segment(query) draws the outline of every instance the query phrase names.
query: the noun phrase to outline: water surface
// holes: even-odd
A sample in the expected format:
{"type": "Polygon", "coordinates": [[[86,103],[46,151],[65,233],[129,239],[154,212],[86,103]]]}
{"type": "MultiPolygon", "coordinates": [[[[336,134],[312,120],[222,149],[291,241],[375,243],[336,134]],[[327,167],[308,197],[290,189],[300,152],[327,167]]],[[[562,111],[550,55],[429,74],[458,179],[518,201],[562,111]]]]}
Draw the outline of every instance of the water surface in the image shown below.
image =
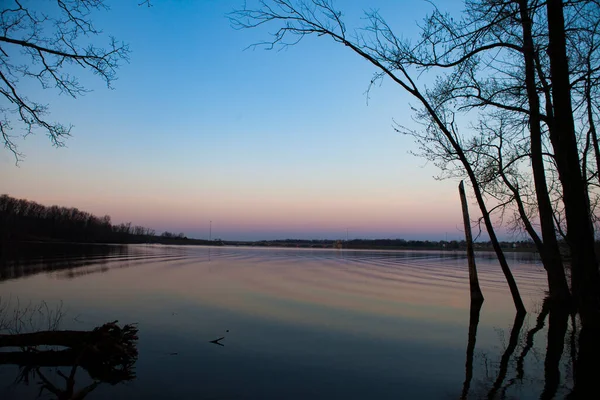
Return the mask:
{"type": "MultiPolygon", "coordinates": [[[[86,399],[143,398],[213,399],[266,399],[461,398],[538,398],[548,385],[545,379],[546,328],[533,329],[544,298],[545,274],[535,254],[508,253],[509,261],[529,312],[524,321],[516,321],[510,294],[493,254],[478,254],[477,264],[485,300],[475,334],[469,303],[467,262],[463,252],[403,251],[358,251],[342,250],[164,246],[158,245],[53,247],[52,252],[42,244],[35,250],[4,261],[0,271],[0,293],[4,304],[37,304],[43,301],[53,307],[62,303],[61,329],[91,329],[108,321],[138,324],[139,337],[135,379],[120,384],[101,383],[88,393],[86,399]],[[470,317],[472,354],[468,354],[470,317]],[[210,342],[224,336],[217,344],[210,342]],[[528,332],[532,345],[527,345],[528,332]]],[[[0,364],[0,399],[35,399],[40,390],[34,375],[29,382],[18,381],[19,366],[0,364]]],[[[567,345],[560,360],[556,397],[565,396],[573,382],[567,345]]],[[[53,378],[57,387],[65,382],[53,368],[45,368],[44,376],[53,378]]],[[[84,387],[93,381],[83,372],[77,372],[76,387],[84,387]]],[[[44,398],[54,398],[46,390],[44,398]]]]}

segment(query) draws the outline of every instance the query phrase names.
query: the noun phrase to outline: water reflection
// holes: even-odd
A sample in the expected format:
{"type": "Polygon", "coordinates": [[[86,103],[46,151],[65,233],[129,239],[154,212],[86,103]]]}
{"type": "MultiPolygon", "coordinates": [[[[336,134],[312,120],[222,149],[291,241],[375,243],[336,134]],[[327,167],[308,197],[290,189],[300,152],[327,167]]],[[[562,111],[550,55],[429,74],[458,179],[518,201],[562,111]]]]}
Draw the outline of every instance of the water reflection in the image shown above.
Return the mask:
{"type": "MultiPolygon", "coordinates": [[[[92,326],[110,319],[139,322],[144,328],[144,340],[139,344],[142,357],[136,365],[139,375],[130,385],[108,386],[94,383],[110,382],[80,363],[58,366],[61,375],[46,366],[32,364],[27,379],[46,386],[45,392],[66,397],[94,390],[93,398],[233,398],[292,399],[315,398],[456,398],[459,393],[461,398],[561,398],[573,391],[573,397],[592,387],[594,370],[589,365],[593,360],[584,349],[594,344],[580,331],[578,319],[542,300],[545,274],[534,255],[524,254],[512,255],[515,275],[530,310],[540,309],[525,316],[514,316],[509,293],[495,260],[486,254],[480,255],[480,282],[487,302],[469,307],[468,269],[464,253],[413,251],[402,252],[178,247],[174,246],[94,246],[88,255],[80,248],[71,254],[61,250],[49,255],[45,251],[4,262],[0,272],[0,292],[24,299],[62,300],[69,309],[92,326]]],[[[0,364],[0,390],[14,381],[14,372],[8,379],[0,364]]],[[[17,398],[34,398],[36,393],[31,390],[18,392],[17,398]]]]}
{"type": "Polygon", "coordinates": [[[11,251],[4,253],[0,259],[0,281],[22,278],[42,272],[53,272],[67,270],[73,270],[80,267],[93,266],[99,271],[106,270],[102,268],[110,261],[129,254],[128,246],[99,245],[31,243],[27,244],[16,244],[10,247],[11,251]]]}
{"type": "Polygon", "coordinates": [[[483,302],[479,301],[471,301],[469,324],[465,369],[466,369],[465,376],[465,380],[463,384],[463,389],[461,395],[461,399],[466,399],[469,391],[473,374],[473,360],[476,342],[477,331],[480,318],[480,314],[483,302]]]}
{"type": "Polygon", "coordinates": [[[25,244],[16,244],[0,257],[0,281],[23,278],[41,273],[56,273],[65,278],[74,278],[90,274],[107,272],[111,269],[120,268],[125,268],[137,265],[146,265],[156,262],[173,261],[187,258],[187,252],[179,246],[141,245],[116,245],[94,244],[58,243],[27,243],[25,244]]]}
{"type": "Polygon", "coordinates": [[[488,398],[493,399],[505,380],[508,370],[510,360],[519,342],[519,337],[525,318],[525,313],[516,313],[514,322],[512,327],[508,344],[502,356],[497,377],[491,389],[488,394],[488,398]]]}
{"type": "MultiPolygon", "coordinates": [[[[535,325],[522,333],[522,329],[526,320],[524,314],[517,314],[511,327],[509,340],[499,359],[482,350],[479,351],[480,365],[473,361],[477,358],[476,343],[478,326],[481,312],[481,304],[471,304],[466,356],[465,378],[460,399],[481,398],[496,399],[536,397],[540,399],[551,399],[560,398],[579,399],[598,398],[600,392],[597,381],[599,375],[598,358],[592,358],[598,348],[598,335],[593,338],[582,336],[578,318],[569,308],[545,298],[535,320],[535,325]],[[526,394],[533,387],[539,387],[537,396],[526,394]],[[474,375],[479,377],[475,390],[471,390],[474,375]],[[545,338],[538,334],[543,331],[547,320],[548,324],[545,338]],[[545,354],[541,351],[545,340],[545,354]],[[534,348],[535,354],[528,358],[534,348]],[[536,341],[542,343],[536,346],[536,341]]],[[[502,343],[503,334],[499,335],[502,343]]]]}
{"type": "Polygon", "coordinates": [[[522,382],[524,378],[525,374],[524,367],[525,359],[530,350],[533,348],[535,335],[544,328],[546,319],[550,310],[550,304],[549,299],[545,298],[542,304],[541,310],[538,315],[536,321],[536,325],[531,329],[527,333],[524,345],[520,355],[517,360],[516,369],[517,374],[515,378],[522,382]]]}
{"type": "Polygon", "coordinates": [[[560,361],[563,355],[565,337],[568,327],[569,311],[563,306],[551,303],[549,315],[549,323],[547,339],[547,346],[544,367],[544,379],[545,383],[543,391],[540,397],[542,399],[552,399],[556,394],[561,380],[560,365],[560,361]]]}

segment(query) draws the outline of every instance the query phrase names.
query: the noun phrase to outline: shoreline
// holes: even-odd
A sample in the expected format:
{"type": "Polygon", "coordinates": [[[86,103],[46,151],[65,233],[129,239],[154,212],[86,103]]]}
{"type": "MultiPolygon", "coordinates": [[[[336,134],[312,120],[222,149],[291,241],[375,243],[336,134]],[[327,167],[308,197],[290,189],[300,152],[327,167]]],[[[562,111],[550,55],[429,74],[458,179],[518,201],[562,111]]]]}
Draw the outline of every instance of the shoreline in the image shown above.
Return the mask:
{"type": "MultiPolygon", "coordinates": [[[[355,250],[388,250],[392,251],[413,250],[426,250],[450,252],[457,251],[466,251],[466,241],[408,241],[400,239],[356,239],[347,241],[323,240],[297,240],[293,239],[277,240],[248,241],[206,240],[198,239],[153,237],[151,238],[139,238],[135,240],[120,242],[79,242],[55,240],[46,238],[40,239],[9,241],[4,243],[2,253],[12,252],[11,250],[18,252],[19,248],[28,248],[37,246],[56,245],[56,247],[85,246],[153,245],[204,246],[221,247],[279,248],[324,249],[355,250]]],[[[506,252],[522,252],[537,253],[534,245],[527,242],[502,242],[502,249],[506,252]]],[[[475,242],[475,251],[493,251],[492,245],[488,242],[475,242]]]]}

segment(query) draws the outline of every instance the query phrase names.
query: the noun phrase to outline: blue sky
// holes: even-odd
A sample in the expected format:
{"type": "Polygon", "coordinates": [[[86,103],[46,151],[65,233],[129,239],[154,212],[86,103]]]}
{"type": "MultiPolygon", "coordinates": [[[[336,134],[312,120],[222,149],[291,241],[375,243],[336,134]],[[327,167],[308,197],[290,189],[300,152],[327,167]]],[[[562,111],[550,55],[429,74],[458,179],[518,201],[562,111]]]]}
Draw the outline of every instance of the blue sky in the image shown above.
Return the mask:
{"type": "MultiPolygon", "coordinates": [[[[110,214],[115,222],[129,221],[161,230],[181,231],[192,237],[207,237],[209,221],[213,221],[213,236],[225,239],[328,238],[355,237],[393,237],[425,239],[462,238],[460,208],[455,181],[435,181],[436,168],[409,154],[414,147],[413,140],[393,131],[393,121],[411,124],[410,98],[388,80],[373,90],[367,105],[365,92],[375,69],[357,55],[324,37],[308,38],[284,51],[244,50],[247,46],[268,38],[269,29],[235,31],[225,15],[243,3],[239,1],[153,1],[152,8],[140,7],[133,1],[107,1],[111,10],[93,15],[97,28],[128,43],[132,51],[130,63],[121,66],[113,90],[108,90],[100,79],[84,70],[79,78],[92,92],[75,99],[32,85],[24,86],[30,97],[51,105],[51,119],[75,125],[65,148],[54,149],[42,133],[17,142],[27,158],[16,168],[9,152],[0,152],[2,192],[47,204],[73,206],[101,215],[110,214]]],[[[416,37],[417,23],[433,8],[427,1],[339,1],[334,2],[346,15],[348,27],[361,25],[361,12],[368,7],[378,9],[401,37],[416,37]]],[[[438,5],[461,9],[460,1],[440,1],[438,5]]]]}

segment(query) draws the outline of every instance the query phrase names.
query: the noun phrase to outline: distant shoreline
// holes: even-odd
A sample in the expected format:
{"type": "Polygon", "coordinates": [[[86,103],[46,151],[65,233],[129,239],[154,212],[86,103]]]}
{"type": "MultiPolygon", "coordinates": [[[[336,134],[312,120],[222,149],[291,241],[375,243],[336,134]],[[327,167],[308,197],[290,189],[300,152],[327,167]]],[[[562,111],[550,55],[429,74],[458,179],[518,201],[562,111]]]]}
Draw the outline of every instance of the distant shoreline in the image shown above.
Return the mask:
{"type": "MultiPolygon", "coordinates": [[[[209,240],[173,237],[167,238],[160,236],[133,238],[133,240],[118,242],[87,242],[69,241],[45,238],[33,238],[26,240],[9,241],[3,245],[5,249],[54,244],[58,246],[79,245],[116,245],[139,244],[181,245],[188,246],[240,246],[260,248],[272,247],[277,248],[332,249],[361,250],[427,250],[450,251],[461,251],[466,250],[466,241],[423,241],[396,239],[355,239],[346,241],[334,240],[308,240],[296,239],[274,240],[246,241],[209,240]]],[[[502,242],[501,245],[504,251],[515,252],[536,252],[535,246],[528,242],[502,242]]],[[[491,243],[487,242],[475,242],[475,251],[493,251],[491,243]]]]}
{"type": "MultiPolygon", "coordinates": [[[[440,241],[393,239],[362,239],[342,240],[316,239],[312,240],[300,239],[288,239],[245,241],[223,240],[219,238],[212,240],[187,238],[185,234],[166,231],[159,234],[153,229],[128,223],[113,224],[109,215],[99,216],[71,207],[47,206],[25,199],[19,199],[6,195],[0,195],[0,256],[11,251],[11,247],[18,248],[20,243],[109,244],[153,244],[178,245],[223,246],[275,247],[286,248],[316,248],[382,250],[466,250],[466,241],[440,241]]],[[[506,251],[536,252],[533,241],[500,242],[501,247],[506,251]]],[[[475,250],[494,251],[490,242],[475,242],[475,250]]]]}

